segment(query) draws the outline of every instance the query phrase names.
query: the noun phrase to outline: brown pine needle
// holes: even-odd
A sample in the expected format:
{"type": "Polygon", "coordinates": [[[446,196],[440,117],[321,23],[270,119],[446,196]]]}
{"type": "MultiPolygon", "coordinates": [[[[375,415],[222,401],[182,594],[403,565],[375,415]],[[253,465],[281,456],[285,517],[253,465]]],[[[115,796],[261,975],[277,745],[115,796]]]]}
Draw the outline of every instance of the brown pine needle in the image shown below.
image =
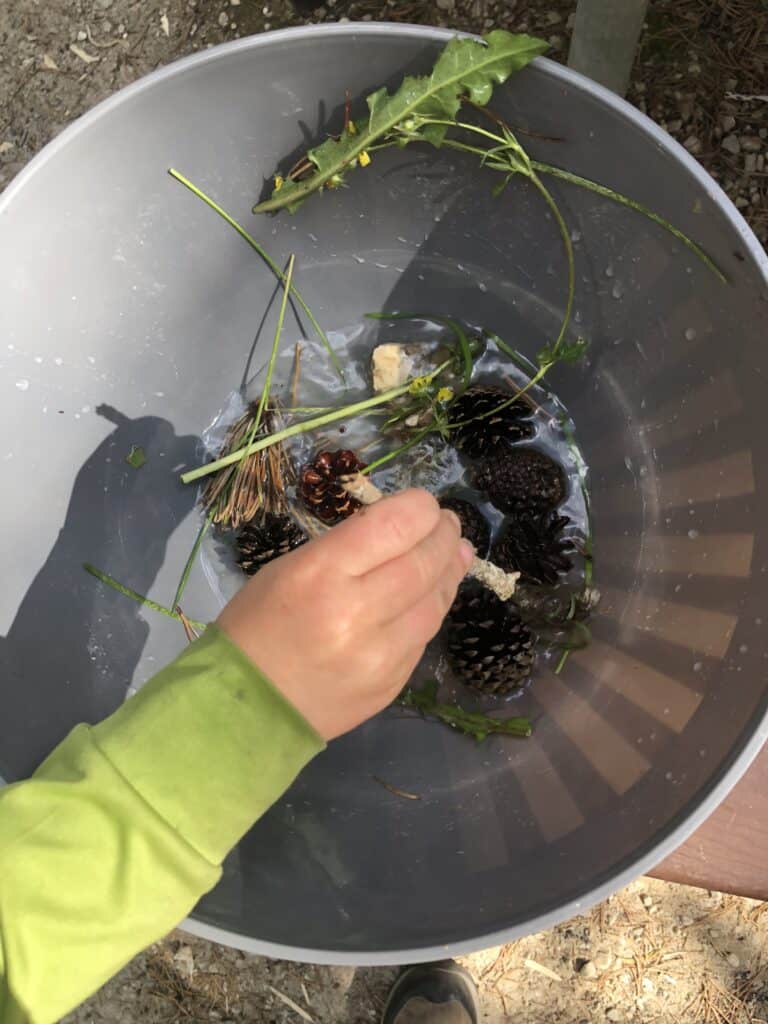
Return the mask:
{"type": "Polygon", "coordinates": [[[188,642],[192,643],[199,638],[199,634],[195,630],[188,619],[183,612],[180,606],[177,606],[175,610],[181,622],[185,632],[188,642]]]}
{"type": "MultiPolygon", "coordinates": [[[[213,523],[234,529],[262,514],[284,514],[286,507],[285,489],[294,479],[293,467],[284,446],[276,445],[250,456],[214,475],[203,493],[202,504],[207,511],[214,510],[213,523]]],[[[254,402],[229,430],[220,457],[243,446],[251,432],[258,405],[254,402]]],[[[256,438],[269,435],[282,427],[282,419],[278,405],[273,401],[266,408],[256,438]]]]}

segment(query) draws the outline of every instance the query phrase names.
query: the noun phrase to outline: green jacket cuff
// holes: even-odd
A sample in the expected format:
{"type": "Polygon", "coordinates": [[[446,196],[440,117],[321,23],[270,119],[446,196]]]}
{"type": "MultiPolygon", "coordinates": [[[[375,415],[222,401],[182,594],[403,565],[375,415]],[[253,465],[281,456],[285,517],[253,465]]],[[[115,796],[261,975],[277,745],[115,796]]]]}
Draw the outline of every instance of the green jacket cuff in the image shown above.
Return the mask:
{"type": "Polygon", "coordinates": [[[104,722],[92,728],[93,740],[122,776],[160,816],[207,860],[217,865],[255,821],[287,789],[307,762],[325,747],[324,741],[253,663],[217,626],[211,625],[201,637],[104,722]]]}

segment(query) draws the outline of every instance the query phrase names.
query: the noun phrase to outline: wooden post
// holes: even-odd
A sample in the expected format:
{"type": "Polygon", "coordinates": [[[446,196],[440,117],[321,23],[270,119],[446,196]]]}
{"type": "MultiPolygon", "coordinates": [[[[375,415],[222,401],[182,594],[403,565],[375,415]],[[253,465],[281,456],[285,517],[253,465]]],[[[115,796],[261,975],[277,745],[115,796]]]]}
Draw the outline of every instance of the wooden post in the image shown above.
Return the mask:
{"type": "Polygon", "coordinates": [[[626,92],[649,0],[578,0],[577,8],[568,60],[569,66],[623,96],[626,92]]]}

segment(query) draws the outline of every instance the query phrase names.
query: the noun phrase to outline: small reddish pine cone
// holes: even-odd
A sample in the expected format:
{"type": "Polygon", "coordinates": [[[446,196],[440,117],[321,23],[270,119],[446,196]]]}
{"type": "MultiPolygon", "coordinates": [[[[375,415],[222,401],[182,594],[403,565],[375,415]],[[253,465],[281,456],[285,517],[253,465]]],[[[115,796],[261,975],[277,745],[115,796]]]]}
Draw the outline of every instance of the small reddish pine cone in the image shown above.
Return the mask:
{"type": "Polygon", "coordinates": [[[308,510],[324,523],[332,525],[351,515],[361,507],[361,503],[349,494],[339,481],[339,477],[347,476],[361,471],[366,466],[353,451],[347,450],[321,451],[312,461],[305,465],[301,472],[299,489],[301,498],[308,510]]]}

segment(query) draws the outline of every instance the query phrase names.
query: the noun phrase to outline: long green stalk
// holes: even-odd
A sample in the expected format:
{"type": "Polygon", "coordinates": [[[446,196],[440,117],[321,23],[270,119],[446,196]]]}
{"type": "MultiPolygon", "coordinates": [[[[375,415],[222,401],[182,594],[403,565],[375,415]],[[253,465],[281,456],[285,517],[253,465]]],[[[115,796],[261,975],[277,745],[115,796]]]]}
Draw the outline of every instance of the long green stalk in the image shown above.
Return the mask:
{"type": "MultiPolygon", "coordinates": [[[[552,176],[592,192],[633,210],[651,220],[673,236],[697,256],[718,278],[723,283],[728,283],[728,277],[700,245],[670,222],[640,202],[599,183],[550,164],[528,158],[532,171],[552,176]]],[[[449,148],[478,156],[485,160],[489,157],[489,151],[447,137],[441,144],[449,148]]],[[[454,125],[494,140],[499,144],[504,140],[486,131],[467,124],[454,125]]]]}
{"type": "Polygon", "coordinates": [[[366,466],[361,473],[365,475],[369,474],[388,462],[398,457],[406,451],[413,447],[429,434],[433,432],[435,428],[431,424],[421,430],[401,446],[387,453],[366,466]]]}
{"type": "Polygon", "coordinates": [[[655,212],[641,203],[598,183],[554,166],[531,159],[531,166],[537,171],[555,177],[593,192],[636,211],[657,224],[672,235],[689,249],[724,283],[728,283],[728,278],[701,246],[679,229],[655,212]]]}
{"type": "MultiPolygon", "coordinates": [[[[105,573],[88,563],[84,563],[82,568],[101,582],[134,601],[170,618],[181,622],[183,618],[176,612],[158,603],[122,584],[111,576],[105,573]]],[[[195,629],[203,630],[207,629],[207,624],[187,618],[187,622],[195,629]]]]}
{"type": "Polygon", "coordinates": [[[530,179],[547,203],[554,216],[560,231],[566,252],[568,269],[567,301],[559,333],[552,349],[552,355],[556,358],[571,319],[575,293],[575,262],[572,244],[569,232],[558,206],[551,194],[535,173],[530,179]]]}
{"type": "Polygon", "coordinates": [[[213,509],[208,513],[199,530],[192,548],[189,554],[183,570],[171,605],[171,609],[176,609],[180,604],[190,576],[192,568],[196,559],[205,536],[213,521],[215,510],[213,509]]]}
{"type": "MultiPolygon", "coordinates": [[[[177,170],[169,167],[168,174],[183,185],[204,202],[232,227],[263,260],[282,283],[286,285],[286,276],[277,264],[260,244],[229,214],[216,202],[177,170]]],[[[332,363],[342,383],[346,382],[343,370],[327,336],[316,319],[310,308],[296,287],[291,285],[290,291],[305,313],[325,348],[332,363]]]]}
{"type": "MultiPolygon", "coordinates": [[[[181,480],[185,485],[238,462],[248,456],[287,439],[343,419],[352,418],[375,407],[394,400],[408,392],[415,380],[411,380],[402,385],[373,397],[332,411],[323,415],[296,423],[239,449],[219,459],[182,474],[181,480]]],[[[446,361],[422,378],[427,382],[433,379],[449,365],[451,361],[446,361]]]]}

